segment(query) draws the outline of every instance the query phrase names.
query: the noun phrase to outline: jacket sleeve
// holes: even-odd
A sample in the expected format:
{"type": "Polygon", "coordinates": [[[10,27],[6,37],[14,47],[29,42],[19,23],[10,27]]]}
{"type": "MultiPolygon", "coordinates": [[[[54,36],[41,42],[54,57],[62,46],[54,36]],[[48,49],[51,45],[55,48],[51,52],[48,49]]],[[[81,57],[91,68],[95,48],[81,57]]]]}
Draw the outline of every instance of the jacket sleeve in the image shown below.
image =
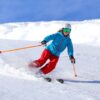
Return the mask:
{"type": "Polygon", "coordinates": [[[73,51],[74,53],[73,46],[71,39],[70,39],[68,43],[68,49],[67,50],[69,57],[72,56],[73,56],[73,51]]]}
{"type": "Polygon", "coordinates": [[[56,38],[57,33],[50,35],[44,38],[43,41],[49,42],[50,40],[54,40],[55,36],[56,38]]]}

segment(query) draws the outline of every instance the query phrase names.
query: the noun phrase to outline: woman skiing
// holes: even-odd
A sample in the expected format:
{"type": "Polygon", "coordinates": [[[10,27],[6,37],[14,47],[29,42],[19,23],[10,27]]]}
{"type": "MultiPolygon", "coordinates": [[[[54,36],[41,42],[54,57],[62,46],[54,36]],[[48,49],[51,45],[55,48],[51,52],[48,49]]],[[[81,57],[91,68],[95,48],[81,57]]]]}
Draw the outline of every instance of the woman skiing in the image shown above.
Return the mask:
{"type": "Polygon", "coordinates": [[[42,42],[41,43],[42,45],[46,45],[49,41],[52,41],[49,45],[48,44],[42,53],[41,57],[40,58],[36,60],[31,62],[29,65],[30,67],[34,67],[38,68],[44,65],[48,59],[50,60],[46,65],[39,70],[39,74],[44,74],[44,75],[49,73],[54,70],[54,67],[55,69],[57,63],[59,59],[60,54],[64,51],[65,48],[67,48],[67,52],[71,61],[71,63],[75,63],[75,59],[73,53],[73,46],[70,36],[71,29],[71,25],[69,24],[68,24],[58,32],[54,34],[48,36],[44,38],[42,42]]]}

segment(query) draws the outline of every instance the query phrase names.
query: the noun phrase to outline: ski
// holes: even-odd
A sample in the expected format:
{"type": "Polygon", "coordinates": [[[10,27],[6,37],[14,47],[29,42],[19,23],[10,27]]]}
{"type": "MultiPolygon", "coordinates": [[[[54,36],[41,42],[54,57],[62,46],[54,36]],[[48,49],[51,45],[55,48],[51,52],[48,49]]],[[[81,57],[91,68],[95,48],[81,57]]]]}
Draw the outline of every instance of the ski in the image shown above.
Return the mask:
{"type": "MultiPolygon", "coordinates": [[[[48,82],[52,82],[53,80],[52,78],[48,77],[44,78],[44,80],[48,82]]],[[[63,79],[53,79],[55,80],[58,82],[63,84],[64,82],[64,80],[63,79]]]]}
{"type": "Polygon", "coordinates": [[[56,79],[57,81],[63,84],[64,82],[64,80],[62,79],[56,79]]]}
{"type": "Polygon", "coordinates": [[[47,77],[43,79],[46,81],[49,82],[53,81],[52,80],[52,79],[48,77],[47,77]]]}

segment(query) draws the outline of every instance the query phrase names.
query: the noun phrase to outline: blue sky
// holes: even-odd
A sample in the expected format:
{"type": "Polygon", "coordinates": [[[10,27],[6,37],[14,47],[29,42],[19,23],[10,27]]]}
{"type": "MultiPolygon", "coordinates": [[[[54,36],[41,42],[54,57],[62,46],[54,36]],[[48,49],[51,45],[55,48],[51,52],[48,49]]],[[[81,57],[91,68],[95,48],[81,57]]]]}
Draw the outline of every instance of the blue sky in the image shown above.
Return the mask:
{"type": "Polygon", "coordinates": [[[9,22],[21,22],[38,21],[46,21],[61,20],[66,21],[64,20],[71,21],[76,21],[92,19],[99,19],[100,17],[100,0],[0,0],[0,23],[9,22]]]}

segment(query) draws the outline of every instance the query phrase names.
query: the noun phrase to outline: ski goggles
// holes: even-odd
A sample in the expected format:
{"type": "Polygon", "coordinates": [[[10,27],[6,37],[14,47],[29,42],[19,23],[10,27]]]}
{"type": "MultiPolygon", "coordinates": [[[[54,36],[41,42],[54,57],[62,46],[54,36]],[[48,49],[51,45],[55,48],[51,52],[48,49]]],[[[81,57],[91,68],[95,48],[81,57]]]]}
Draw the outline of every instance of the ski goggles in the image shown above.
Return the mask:
{"type": "Polygon", "coordinates": [[[71,31],[72,30],[68,28],[64,28],[63,31],[64,32],[70,33],[71,31]]]}

